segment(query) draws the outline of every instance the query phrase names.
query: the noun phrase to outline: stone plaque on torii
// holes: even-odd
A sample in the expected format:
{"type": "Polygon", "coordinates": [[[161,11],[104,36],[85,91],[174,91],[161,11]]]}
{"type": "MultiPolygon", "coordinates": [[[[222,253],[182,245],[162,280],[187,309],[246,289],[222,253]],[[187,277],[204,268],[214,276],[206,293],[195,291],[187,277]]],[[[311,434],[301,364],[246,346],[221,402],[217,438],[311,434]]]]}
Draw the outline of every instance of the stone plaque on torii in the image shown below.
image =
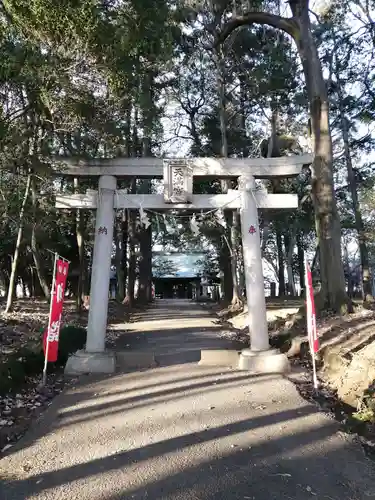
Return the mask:
{"type": "Polygon", "coordinates": [[[90,190],[83,194],[56,195],[56,209],[96,209],[96,221],[86,349],[75,354],[68,361],[66,368],[67,373],[84,373],[88,372],[111,373],[115,371],[115,354],[105,351],[105,338],[107,326],[108,296],[115,210],[124,208],[160,211],[182,209],[196,211],[218,209],[224,206],[228,209],[240,209],[250,340],[250,349],[245,349],[239,357],[239,368],[259,372],[284,372],[289,366],[285,356],[270,348],[268,331],[258,216],[258,210],[298,208],[298,198],[296,194],[273,194],[256,190],[255,178],[292,177],[299,175],[303,166],[312,164],[312,154],[278,158],[236,159],[222,158],[161,159],[155,158],[121,158],[84,161],[80,160],[62,159],[56,164],[54,170],[59,175],[90,177],[99,176],[98,191],[90,190]],[[193,193],[193,177],[209,178],[239,178],[239,190],[230,190],[228,194],[198,195],[193,193]],[[117,189],[117,178],[164,178],[164,194],[128,194],[125,190],[117,189]]]}

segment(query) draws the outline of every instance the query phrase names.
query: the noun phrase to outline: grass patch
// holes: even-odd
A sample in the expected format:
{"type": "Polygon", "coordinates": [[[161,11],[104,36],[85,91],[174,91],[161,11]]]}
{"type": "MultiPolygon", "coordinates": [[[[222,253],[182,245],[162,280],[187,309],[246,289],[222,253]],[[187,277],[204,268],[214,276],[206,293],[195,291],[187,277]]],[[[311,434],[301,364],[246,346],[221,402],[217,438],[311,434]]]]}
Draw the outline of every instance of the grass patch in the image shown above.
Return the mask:
{"type": "Polygon", "coordinates": [[[375,381],[373,381],[368,388],[364,391],[360,406],[357,412],[353,413],[353,417],[362,422],[375,423],[375,381]]]}

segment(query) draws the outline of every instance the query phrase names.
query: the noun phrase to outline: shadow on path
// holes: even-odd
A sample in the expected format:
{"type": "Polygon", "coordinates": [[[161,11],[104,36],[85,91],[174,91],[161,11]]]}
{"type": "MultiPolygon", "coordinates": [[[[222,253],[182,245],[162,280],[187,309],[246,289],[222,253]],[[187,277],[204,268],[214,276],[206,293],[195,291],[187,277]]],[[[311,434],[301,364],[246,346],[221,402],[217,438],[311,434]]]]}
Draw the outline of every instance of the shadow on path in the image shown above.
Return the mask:
{"type": "MultiPolygon", "coordinates": [[[[91,477],[117,470],[124,470],[135,463],[139,466],[144,462],[156,457],[160,457],[177,451],[181,451],[195,445],[201,445],[207,442],[230,436],[234,437],[238,434],[259,428],[300,418],[315,412],[314,407],[306,406],[301,408],[245,420],[222,426],[173,438],[128,451],[112,455],[85,463],[34,476],[26,480],[7,481],[6,488],[3,492],[1,498],[5,500],[12,498],[17,499],[24,495],[36,494],[48,489],[54,488],[87,477],[91,477]],[[13,490],[16,497],[7,496],[13,490]]],[[[330,436],[337,430],[337,424],[328,422],[324,427],[260,443],[249,450],[243,451],[238,456],[242,461],[246,458],[246,464],[255,457],[257,462],[274,456],[282,450],[285,453],[330,436]]],[[[177,475],[190,477],[190,482],[196,482],[197,473],[202,467],[198,467],[189,472],[184,472],[177,475]]],[[[163,498],[164,488],[160,488],[161,484],[155,484],[154,489],[158,490],[159,494],[149,496],[150,499],[163,498]]],[[[172,482],[167,489],[180,488],[180,481],[177,476],[177,484],[172,482]]],[[[238,464],[229,462],[236,455],[223,459],[232,468],[238,464]]],[[[137,491],[138,498],[143,498],[147,488],[137,491]]],[[[160,482],[166,486],[171,479],[168,478],[160,482]]],[[[137,492],[124,490],[123,495],[137,492]]],[[[237,498],[228,496],[225,498],[237,498]]],[[[202,498],[212,498],[206,496],[202,498]]]]}

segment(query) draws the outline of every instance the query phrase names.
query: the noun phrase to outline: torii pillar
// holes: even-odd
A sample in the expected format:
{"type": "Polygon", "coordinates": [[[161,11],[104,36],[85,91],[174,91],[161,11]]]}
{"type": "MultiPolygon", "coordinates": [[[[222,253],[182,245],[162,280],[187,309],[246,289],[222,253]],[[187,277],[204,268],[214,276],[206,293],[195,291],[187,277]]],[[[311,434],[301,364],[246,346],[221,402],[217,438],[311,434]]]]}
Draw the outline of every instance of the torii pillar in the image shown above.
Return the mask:
{"type": "Polygon", "coordinates": [[[241,194],[241,227],[247,302],[248,308],[248,324],[250,339],[250,348],[244,349],[241,353],[239,361],[239,369],[249,371],[264,373],[286,373],[290,367],[287,357],[276,349],[270,349],[267,319],[261,247],[257,204],[255,194],[256,189],[255,178],[250,174],[239,177],[239,187],[241,194]]]}
{"type": "Polygon", "coordinates": [[[64,371],[69,374],[80,373],[114,373],[116,364],[115,353],[105,349],[105,335],[107,328],[107,318],[109,294],[110,273],[114,226],[114,197],[117,185],[116,176],[104,175],[99,178],[99,186],[97,200],[97,207],[94,244],[90,292],[90,305],[88,321],[86,350],[79,351],[69,358],[64,371]]]}

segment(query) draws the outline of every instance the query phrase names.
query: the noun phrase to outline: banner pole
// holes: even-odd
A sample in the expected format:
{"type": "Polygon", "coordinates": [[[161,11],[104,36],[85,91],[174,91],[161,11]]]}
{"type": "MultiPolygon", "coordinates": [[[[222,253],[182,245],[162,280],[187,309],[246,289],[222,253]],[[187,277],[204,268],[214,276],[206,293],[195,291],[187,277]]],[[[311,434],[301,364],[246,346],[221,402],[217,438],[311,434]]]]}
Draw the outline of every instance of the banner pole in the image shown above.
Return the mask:
{"type": "Polygon", "coordinates": [[[312,287],[310,287],[310,279],[309,279],[311,272],[309,268],[307,257],[305,257],[305,273],[306,303],[306,307],[307,329],[310,352],[312,360],[313,376],[313,385],[315,390],[317,391],[319,386],[318,383],[316,368],[315,351],[315,330],[316,326],[315,319],[313,322],[313,310],[314,292],[312,287]]]}
{"type": "MultiPolygon", "coordinates": [[[[71,263],[72,262],[62,256],[60,255],[58,255],[58,257],[59,259],[69,263],[70,265],[71,263]]],[[[55,256],[56,254],[56,252],[49,249],[44,249],[48,252],[55,256]]]]}
{"type": "Polygon", "coordinates": [[[56,253],[55,252],[54,263],[53,278],[52,283],[50,303],[50,309],[49,314],[47,334],[46,338],[45,355],[43,374],[42,381],[42,385],[44,386],[46,385],[47,375],[48,358],[49,342],[49,336],[51,324],[52,309],[55,285],[56,273],[56,266],[58,258],[58,254],[56,253]]]}
{"type": "Polygon", "coordinates": [[[318,387],[318,382],[316,370],[316,365],[315,354],[312,350],[312,357],[313,375],[313,382],[314,388],[317,392],[319,385],[318,387]]]}

